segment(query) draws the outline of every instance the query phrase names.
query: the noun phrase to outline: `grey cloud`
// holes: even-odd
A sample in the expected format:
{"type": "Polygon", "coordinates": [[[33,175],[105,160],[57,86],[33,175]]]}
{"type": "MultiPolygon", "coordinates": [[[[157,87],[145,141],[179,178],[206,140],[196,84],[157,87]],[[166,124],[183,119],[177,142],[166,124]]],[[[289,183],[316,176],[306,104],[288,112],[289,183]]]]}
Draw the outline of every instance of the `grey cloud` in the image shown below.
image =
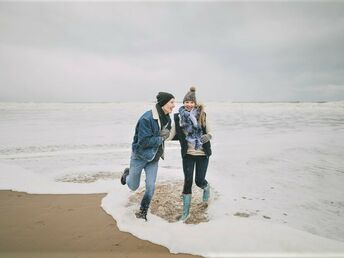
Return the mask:
{"type": "Polygon", "coordinates": [[[1,2],[0,7],[0,79],[2,86],[0,101],[105,101],[152,100],[158,90],[172,91],[181,99],[190,85],[197,84],[201,98],[208,100],[254,101],[321,100],[326,96],[326,100],[339,100],[344,98],[340,85],[344,84],[344,3],[280,2],[265,3],[233,2],[149,2],[145,3],[131,2],[79,2],[60,3],[26,2],[1,2]],[[333,88],[326,85],[338,85],[333,88]]]}

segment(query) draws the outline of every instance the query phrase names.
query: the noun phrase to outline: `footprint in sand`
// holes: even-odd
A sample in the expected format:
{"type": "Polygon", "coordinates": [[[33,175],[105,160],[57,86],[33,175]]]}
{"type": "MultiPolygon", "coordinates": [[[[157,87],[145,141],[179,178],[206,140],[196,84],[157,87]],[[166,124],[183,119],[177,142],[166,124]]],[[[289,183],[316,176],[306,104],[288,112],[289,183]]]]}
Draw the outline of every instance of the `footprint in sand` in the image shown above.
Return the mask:
{"type": "Polygon", "coordinates": [[[243,212],[237,212],[233,215],[236,216],[245,218],[250,217],[250,214],[243,212]]]}

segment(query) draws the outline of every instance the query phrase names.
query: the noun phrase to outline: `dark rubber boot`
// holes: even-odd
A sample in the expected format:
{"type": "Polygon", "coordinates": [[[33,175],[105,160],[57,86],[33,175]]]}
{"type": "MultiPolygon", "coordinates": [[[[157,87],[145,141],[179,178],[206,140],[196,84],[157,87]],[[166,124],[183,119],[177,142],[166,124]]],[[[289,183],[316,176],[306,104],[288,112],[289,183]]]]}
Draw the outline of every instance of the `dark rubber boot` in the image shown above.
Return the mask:
{"type": "Polygon", "coordinates": [[[125,168],[125,170],[124,170],[122,175],[121,178],[121,184],[124,185],[126,184],[126,178],[129,174],[129,168],[125,168]]]}
{"type": "Polygon", "coordinates": [[[147,209],[141,207],[139,211],[135,213],[136,217],[136,218],[140,218],[145,219],[146,222],[147,220],[147,209]]]}

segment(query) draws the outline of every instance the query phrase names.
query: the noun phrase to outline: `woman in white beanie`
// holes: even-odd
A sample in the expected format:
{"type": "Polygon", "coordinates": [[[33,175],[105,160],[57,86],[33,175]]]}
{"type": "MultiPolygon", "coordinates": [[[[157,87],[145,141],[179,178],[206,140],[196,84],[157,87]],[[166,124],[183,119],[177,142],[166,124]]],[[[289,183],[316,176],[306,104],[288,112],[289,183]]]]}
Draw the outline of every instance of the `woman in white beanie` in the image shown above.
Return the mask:
{"type": "Polygon", "coordinates": [[[179,113],[174,115],[174,121],[169,138],[166,140],[179,140],[181,148],[181,153],[183,162],[184,184],[182,198],[183,196],[183,212],[180,220],[184,221],[188,220],[192,193],[192,188],[194,171],[195,169],[195,182],[197,186],[203,189],[203,202],[207,202],[210,195],[210,188],[209,184],[205,178],[208,166],[210,156],[212,152],[210,142],[212,136],[210,133],[209,127],[203,105],[197,105],[195,93],[195,87],[191,87],[189,92],[185,96],[183,100],[183,105],[179,109],[179,113]]]}

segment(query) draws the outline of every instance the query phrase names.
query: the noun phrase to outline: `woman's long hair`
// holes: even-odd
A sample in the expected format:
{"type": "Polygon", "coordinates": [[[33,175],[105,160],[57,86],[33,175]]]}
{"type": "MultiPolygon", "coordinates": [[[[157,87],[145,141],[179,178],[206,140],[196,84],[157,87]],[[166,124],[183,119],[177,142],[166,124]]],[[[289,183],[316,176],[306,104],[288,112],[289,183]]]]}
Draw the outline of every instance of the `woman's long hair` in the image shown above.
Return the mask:
{"type": "Polygon", "coordinates": [[[206,115],[204,110],[205,106],[204,104],[198,104],[197,107],[198,111],[199,109],[199,114],[198,121],[201,125],[203,127],[207,126],[206,125],[206,115]]]}

